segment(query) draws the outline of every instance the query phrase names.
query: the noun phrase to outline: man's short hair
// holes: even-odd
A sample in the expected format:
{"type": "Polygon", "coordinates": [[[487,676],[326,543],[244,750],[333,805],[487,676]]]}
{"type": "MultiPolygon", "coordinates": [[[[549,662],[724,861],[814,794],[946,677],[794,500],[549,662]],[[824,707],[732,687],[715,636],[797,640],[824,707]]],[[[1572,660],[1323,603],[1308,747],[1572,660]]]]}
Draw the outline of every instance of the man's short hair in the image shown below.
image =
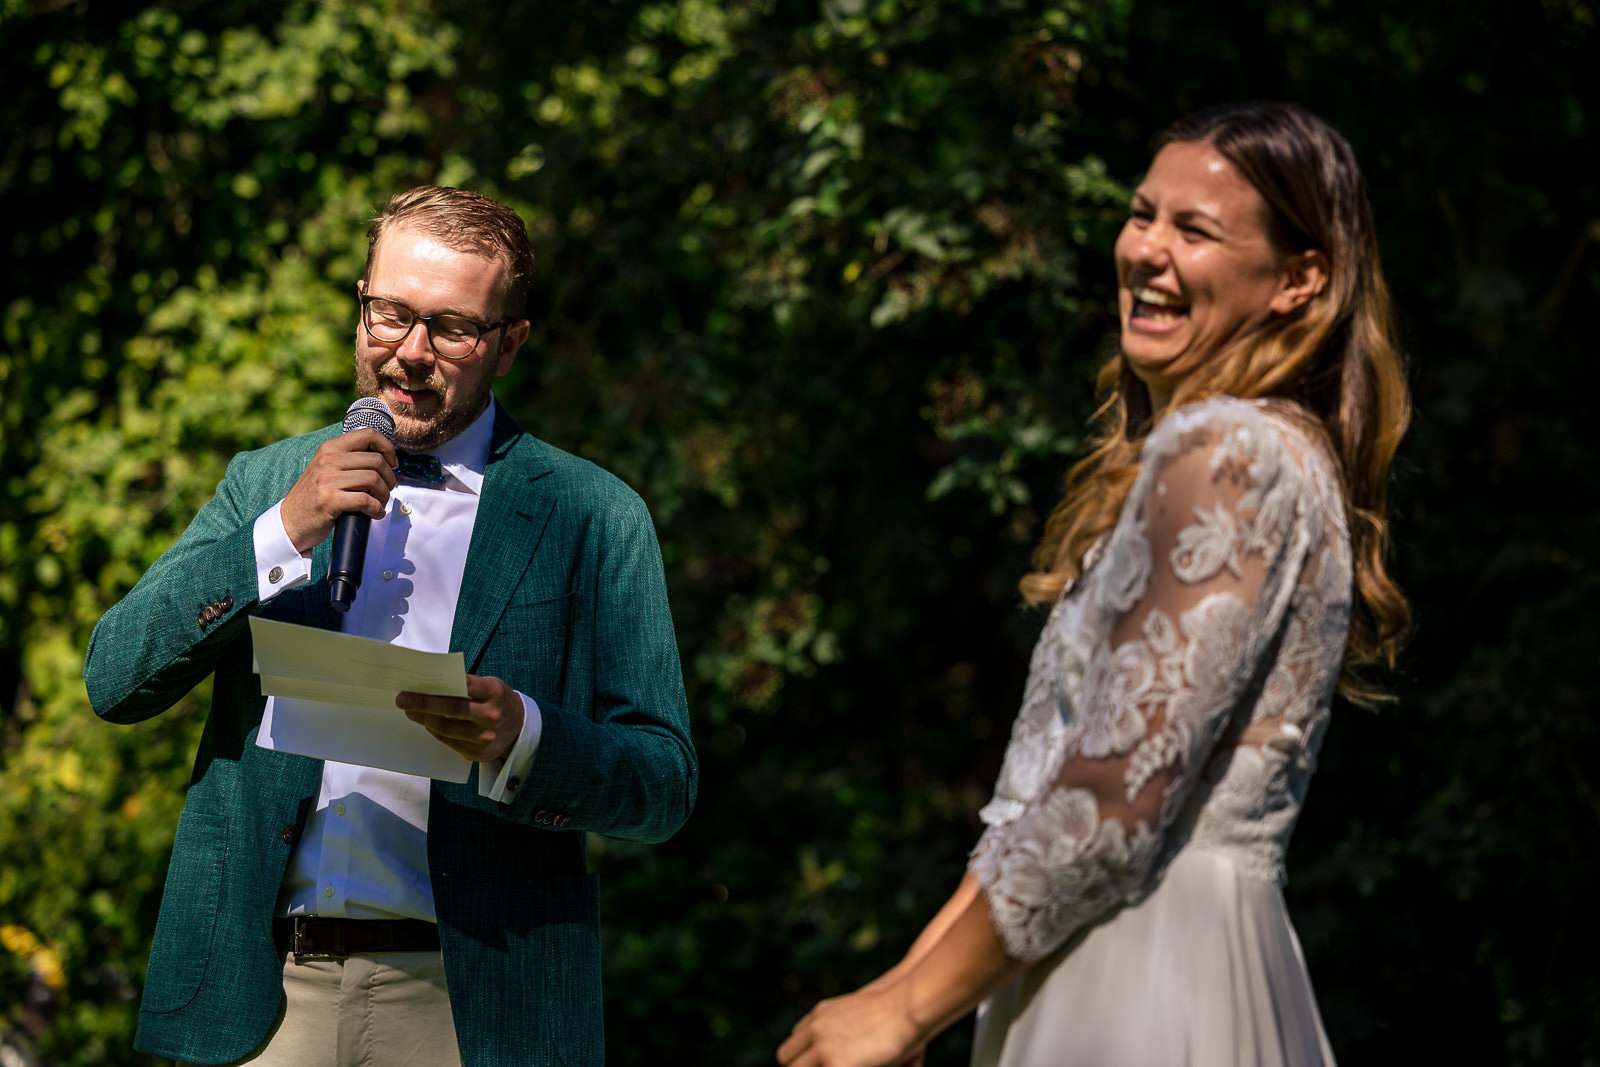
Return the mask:
{"type": "Polygon", "coordinates": [[[365,271],[369,275],[380,238],[392,230],[409,229],[428,235],[453,250],[480,254],[500,261],[507,271],[501,316],[523,318],[532,277],[534,254],[524,224],[515,211],[485,196],[461,189],[433,186],[420,186],[393,196],[372,222],[368,233],[369,249],[365,271]]]}

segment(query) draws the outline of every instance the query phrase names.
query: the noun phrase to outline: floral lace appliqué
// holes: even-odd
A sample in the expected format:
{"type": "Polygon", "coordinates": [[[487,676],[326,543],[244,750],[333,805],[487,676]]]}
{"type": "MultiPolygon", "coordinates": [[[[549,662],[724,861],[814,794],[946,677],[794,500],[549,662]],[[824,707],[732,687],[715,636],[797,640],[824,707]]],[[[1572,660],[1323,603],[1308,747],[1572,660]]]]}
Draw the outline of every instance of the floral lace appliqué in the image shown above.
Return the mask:
{"type": "Polygon", "coordinates": [[[1350,558],[1337,477],[1320,441],[1290,414],[1270,404],[1223,398],[1185,407],[1163,418],[1144,445],[1139,474],[1116,526],[1078,582],[1056,606],[1041,636],[994,798],[980,814],[988,826],[971,859],[997,931],[1014,958],[1038,960],[1082,927],[1144,896],[1175,849],[1194,846],[1223,851],[1247,871],[1268,879],[1281,878],[1282,855],[1312,768],[1342,654],[1350,607],[1350,558]],[[1099,793],[1106,775],[1078,772],[1109,765],[1119,769],[1120,788],[1099,793]]]}

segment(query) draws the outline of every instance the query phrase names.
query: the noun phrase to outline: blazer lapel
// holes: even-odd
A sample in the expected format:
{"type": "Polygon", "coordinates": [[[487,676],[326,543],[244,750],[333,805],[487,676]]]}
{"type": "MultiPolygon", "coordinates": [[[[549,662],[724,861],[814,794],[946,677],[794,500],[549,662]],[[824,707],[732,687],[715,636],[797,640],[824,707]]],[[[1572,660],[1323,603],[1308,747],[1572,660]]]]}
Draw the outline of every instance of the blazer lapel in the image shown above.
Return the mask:
{"type": "Polygon", "coordinates": [[[312,573],[313,579],[311,584],[315,590],[315,594],[309,598],[307,605],[307,625],[327,630],[338,631],[342,629],[342,616],[332,606],[327,578],[331,565],[331,538],[327,538],[313,549],[312,573]]]}
{"type": "Polygon", "coordinates": [[[497,403],[494,427],[481,495],[452,631],[451,648],[462,652],[468,671],[472,671],[521,578],[537,551],[556,499],[539,484],[553,469],[542,452],[544,447],[527,433],[497,403]]]}

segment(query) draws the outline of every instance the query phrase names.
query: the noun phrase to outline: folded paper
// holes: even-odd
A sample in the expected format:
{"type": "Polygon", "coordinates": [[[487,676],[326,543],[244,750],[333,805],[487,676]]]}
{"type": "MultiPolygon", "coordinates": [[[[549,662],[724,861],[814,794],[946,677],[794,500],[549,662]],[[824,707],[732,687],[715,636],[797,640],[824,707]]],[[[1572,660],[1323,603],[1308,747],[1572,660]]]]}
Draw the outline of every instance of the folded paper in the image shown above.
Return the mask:
{"type": "Polygon", "coordinates": [[[252,616],[250,621],[257,673],[268,702],[257,738],[259,747],[457,782],[466,782],[472,762],[441,743],[394,705],[400,691],[462,697],[467,695],[463,654],[422,652],[381,641],[252,616]]]}

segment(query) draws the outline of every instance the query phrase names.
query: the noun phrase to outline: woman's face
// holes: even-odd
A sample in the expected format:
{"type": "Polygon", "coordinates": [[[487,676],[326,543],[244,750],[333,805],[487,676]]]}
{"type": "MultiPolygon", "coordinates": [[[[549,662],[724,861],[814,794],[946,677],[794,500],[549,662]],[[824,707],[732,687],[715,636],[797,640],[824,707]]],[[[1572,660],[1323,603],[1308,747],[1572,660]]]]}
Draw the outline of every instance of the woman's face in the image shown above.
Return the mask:
{"type": "Polygon", "coordinates": [[[1285,313],[1304,301],[1289,298],[1295,284],[1287,258],[1274,247],[1266,227],[1268,206],[1241,173],[1208,142],[1174,142],[1162,147],[1133,197],[1130,216],[1116,243],[1122,350],[1136,375],[1150,387],[1154,402],[1162,404],[1182,378],[1234,337],[1279,313],[1285,313]]]}

